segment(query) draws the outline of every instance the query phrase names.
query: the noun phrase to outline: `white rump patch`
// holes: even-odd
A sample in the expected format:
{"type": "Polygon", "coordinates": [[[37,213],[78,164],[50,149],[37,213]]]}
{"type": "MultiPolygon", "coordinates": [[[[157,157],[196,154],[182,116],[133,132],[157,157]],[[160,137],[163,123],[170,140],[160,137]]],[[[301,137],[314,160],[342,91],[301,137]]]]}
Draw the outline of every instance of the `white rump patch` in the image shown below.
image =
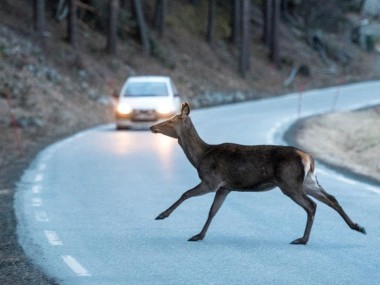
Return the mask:
{"type": "Polygon", "coordinates": [[[309,172],[308,172],[306,176],[304,181],[304,185],[308,188],[313,189],[317,188],[319,189],[320,187],[317,181],[315,173],[309,172]]]}

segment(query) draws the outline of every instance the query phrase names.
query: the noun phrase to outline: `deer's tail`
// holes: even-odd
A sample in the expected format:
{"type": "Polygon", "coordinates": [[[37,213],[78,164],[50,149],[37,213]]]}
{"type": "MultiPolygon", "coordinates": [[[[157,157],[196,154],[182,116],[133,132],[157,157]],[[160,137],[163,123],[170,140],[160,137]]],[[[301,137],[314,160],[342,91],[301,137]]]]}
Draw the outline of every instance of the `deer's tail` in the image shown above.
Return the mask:
{"type": "Polygon", "coordinates": [[[305,152],[298,150],[297,149],[297,153],[301,159],[304,170],[304,177],[306,178],[309,174],[311,175],[315,175],[315,163],[313,157],[309,154],[305,152]]]}
{"type": "Polygon", "coordinates": [[[298,150],[297,152],[301,159],[304,169],[304,185],[307,187],[316,188],[314,187],[318,188],[320,187],[316,177],[316,173],[315,164],[313,157],[309,154],[305,152],[298,150]]]}

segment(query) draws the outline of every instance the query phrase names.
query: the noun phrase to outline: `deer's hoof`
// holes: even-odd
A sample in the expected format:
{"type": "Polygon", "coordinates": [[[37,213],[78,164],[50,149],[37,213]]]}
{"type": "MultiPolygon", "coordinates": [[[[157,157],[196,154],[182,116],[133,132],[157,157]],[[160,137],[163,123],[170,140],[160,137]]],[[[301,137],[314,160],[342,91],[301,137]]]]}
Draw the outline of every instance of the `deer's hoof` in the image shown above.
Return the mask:
{"type": "Polygon", "coordinates": [[[188,241],[199,241],[203,239],[203,237],[199,234],[197,235],[196,235],[189,239],[188,241]]]}
{"type": "Polygon", "coordinates": [[[359,232],[364,233],[362,234],[366,234],[366,232],[365,228],[359,225],[360,224],[355,224],[355,228],[353,228],[359,232]]]}
{"type": "Polygon", "coordinates": [[[164,213],[161,213],[160,215],[155,218],[155,220],[162,220],[168,217],[169,216],[164,213]]]}
{"type": "Polygon", "coordinates": [[[291,244],[298,245],[305,245],[307,242],[307,240],[303,238],[298,238],[300,239],[297,239],[291,242],[291,244]]]}

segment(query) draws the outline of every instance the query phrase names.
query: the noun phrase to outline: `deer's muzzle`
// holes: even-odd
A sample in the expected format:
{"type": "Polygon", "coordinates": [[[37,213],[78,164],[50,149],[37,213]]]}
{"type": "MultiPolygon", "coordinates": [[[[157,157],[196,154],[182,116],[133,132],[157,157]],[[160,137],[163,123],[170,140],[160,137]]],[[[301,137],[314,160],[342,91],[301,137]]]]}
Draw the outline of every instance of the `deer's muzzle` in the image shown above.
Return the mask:
{"type": "Polygon", "coordinates": [[[159,133],[159,131],[157,127],[155,126],[157,125],[154,125],[150,127],[151,132],[154,133],[159,133]]]}

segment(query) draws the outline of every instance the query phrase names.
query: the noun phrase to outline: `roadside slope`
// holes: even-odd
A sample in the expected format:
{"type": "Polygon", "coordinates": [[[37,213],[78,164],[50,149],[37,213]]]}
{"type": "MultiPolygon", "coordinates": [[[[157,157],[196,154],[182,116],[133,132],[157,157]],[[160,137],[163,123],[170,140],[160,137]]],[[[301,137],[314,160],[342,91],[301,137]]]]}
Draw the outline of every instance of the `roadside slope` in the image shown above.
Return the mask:
{"type": "Polygon", "coordinates": [[[300,146],[311,153],[316,158],[338,167],[349,170],[356,174],[366,176],[380,183],[380,105],[374,108],[347,112],[341,112],[307,118],[299,123],[295,126],[294,136],[295,142],[300,146]]]}

